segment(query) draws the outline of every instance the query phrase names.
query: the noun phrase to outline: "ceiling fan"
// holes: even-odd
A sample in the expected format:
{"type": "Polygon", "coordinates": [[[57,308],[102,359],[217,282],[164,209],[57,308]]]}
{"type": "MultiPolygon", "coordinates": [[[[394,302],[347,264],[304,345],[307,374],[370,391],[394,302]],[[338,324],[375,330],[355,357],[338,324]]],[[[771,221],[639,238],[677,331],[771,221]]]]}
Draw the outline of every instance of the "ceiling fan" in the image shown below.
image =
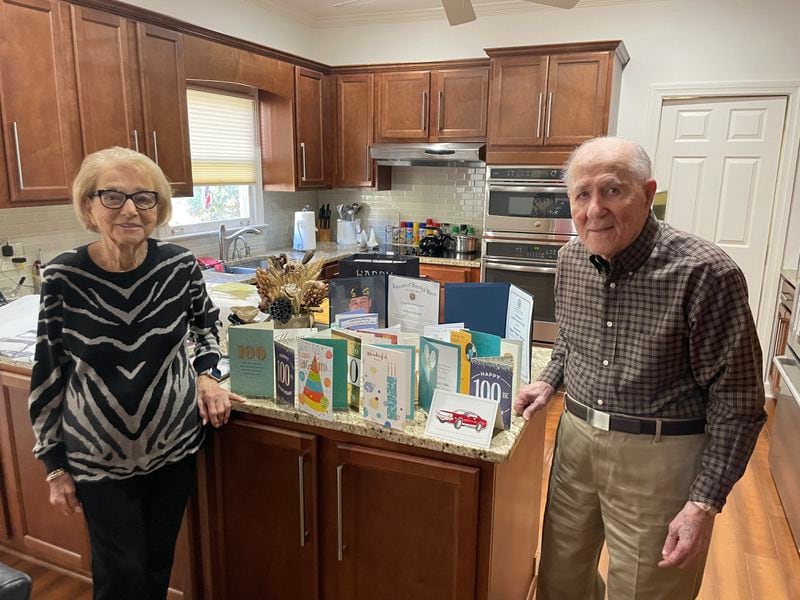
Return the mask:
{"type": "MultiPolygon", "coordinates": [[[[441,0],[442,5],[446,14],[448,21],[451,26],[462,24],[476,20],[476,15],[472,4],[472,0],[441,0]]],[[[573,8],[577,4],[579,0],[522,0],[524,1],[565,9],[573,8]]],[[[334,4],[335,7],[347,5],[365,1],[366,0],[344,0],[334,4]]]]}

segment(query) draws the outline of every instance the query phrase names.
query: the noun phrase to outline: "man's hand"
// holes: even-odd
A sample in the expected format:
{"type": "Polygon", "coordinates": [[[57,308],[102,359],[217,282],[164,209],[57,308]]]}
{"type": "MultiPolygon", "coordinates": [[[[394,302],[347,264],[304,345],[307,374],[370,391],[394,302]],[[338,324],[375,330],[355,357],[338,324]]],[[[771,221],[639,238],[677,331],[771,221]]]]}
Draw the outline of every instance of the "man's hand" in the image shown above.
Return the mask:
{"type": "Polygon", "coordinates": [[[663,560],[659,562],[658,566],[663,568],[676,566],[682,568],[689,566],[698,555],[705,552],[709,545],[713,527],[714,516],[705,512],[700,508],[691,502],[687,502],[685,506],[670,523],[667,537],[662,550],[663,560]]]}
{"type": "Polygon", "coordinates": [[[69,473],[64,473],[49,482],[50,494],[49,500],[52,505],[57,508],[65,515],[69,515],[75,512],[82,513],[81,505],[76,496],[74,481],[69,473]]]}
{"type": "Polygon", "coordinates": [[[198,387],[197,400],[198,406],[203,425],[205,425],[210,421],[213,426],[217,428],[228,422],[231,410],[231,401],[244,402],[243,398],[222,388],[215,379],[204,375],[200,375],[197,380],[197,389],[198,387]]]}
{"type": "Polygon", "coordinates": [[[530,420],[534,414],[544,408],[555,393],[555,388],[543,381],[536,381],[520,389],[513,403],[514,412],[518,415],[522,415],[525,420],[530,420]]]}

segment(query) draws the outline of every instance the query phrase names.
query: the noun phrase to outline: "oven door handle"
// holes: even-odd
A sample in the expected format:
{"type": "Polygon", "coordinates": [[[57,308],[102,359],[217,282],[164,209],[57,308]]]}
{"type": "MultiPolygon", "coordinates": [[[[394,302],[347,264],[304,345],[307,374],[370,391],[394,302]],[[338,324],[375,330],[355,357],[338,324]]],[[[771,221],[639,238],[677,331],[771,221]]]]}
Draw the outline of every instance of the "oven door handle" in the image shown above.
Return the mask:
{"type": "Polygon", "coordinates": [[[536,184],[516,185],[498,185],[490,183],[488,187],[489,193],[494,192],[516,192],[539,193],[566,193],[567,189],[566,186],[544,186],[536,184]]]}
{"type": "Polygon", "coordinates": [[[491,269],[520,272],[554,274],[556,271],[556,267],[550,267],[536,266],[525,264],[502,262],[484,259],[485,269],[491,269]]]}

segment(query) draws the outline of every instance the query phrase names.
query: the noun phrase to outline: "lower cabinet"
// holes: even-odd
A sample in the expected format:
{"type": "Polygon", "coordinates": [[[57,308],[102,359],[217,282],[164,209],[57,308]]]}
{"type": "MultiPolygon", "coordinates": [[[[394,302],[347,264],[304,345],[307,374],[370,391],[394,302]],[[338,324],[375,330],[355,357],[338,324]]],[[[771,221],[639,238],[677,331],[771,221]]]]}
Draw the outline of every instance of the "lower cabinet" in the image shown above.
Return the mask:
{"type": "Polygon", "coordinates": [[[428,264],[420,264],[420,276],[439,281],[441,286],[440,293],[440,322],[444,321],[444,313],[445,291],[444,284],[449,283],[455,283],[480,282],[480,267],[465,267],[448,265],[428,264]]]}
{"type": "Polygon", "coordinates": [[[203,572],[210,574],[204,597],[231,600],[243,598],[281,599],[414,600],[526,598],[533,579],[537,548],[544,418],[529,422],[509,462],[493,463],[393,443],[369,437],[235,412],[227,426],[209,436],[206,459],[205,495],[209,500],[203,572]]]}

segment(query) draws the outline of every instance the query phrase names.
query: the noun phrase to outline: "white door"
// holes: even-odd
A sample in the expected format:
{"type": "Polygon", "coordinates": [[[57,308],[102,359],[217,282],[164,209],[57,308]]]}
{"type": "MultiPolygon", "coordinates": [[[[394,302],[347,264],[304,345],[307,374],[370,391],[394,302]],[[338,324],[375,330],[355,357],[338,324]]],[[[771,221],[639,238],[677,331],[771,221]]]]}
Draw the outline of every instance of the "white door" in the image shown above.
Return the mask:
{"type": "Polygon", "coordinates": [[[753,315],[757,318],[766,258],[786,108],[786,97],[708,98],[665,101],[662,107],[660,129],[654,164],[654,174],[660,189],[667,189],[668,197],[665,220],[673,226],[696,234],[719,245],[735,260],[746,276],[753,315]]]}

